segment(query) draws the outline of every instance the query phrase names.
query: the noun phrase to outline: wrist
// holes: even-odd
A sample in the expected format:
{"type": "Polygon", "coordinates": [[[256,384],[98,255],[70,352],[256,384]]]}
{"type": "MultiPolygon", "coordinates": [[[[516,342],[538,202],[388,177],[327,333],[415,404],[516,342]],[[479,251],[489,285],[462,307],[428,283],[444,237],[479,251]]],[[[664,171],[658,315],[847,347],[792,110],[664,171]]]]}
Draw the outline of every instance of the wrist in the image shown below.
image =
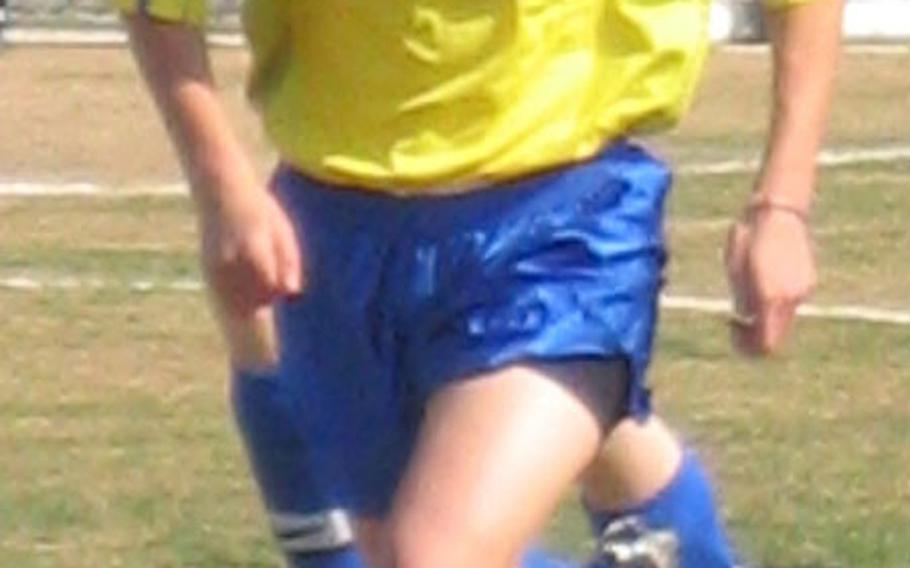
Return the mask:
{"type": "Polygon", "coordinates": [[[753,220],[760,215],[774,213],[788,215],[796,218],[806,225],[810,223],[810,206],[794,202],[778,197],[760,193],[755,193],[750,198],[746,205],[744,212],[744,218],[748,220],[753,220]]]}
{"type": "Polygon", "coordinates": [[[808,215],[813,203],[817,172],[815,151],[806,144],[797,144],[797,148],[793,148],[794,141],[788,137],[787,143],[779,142],[768,152],[759,175],[755,181],[749,204],[765,202],[785,205],[803,212],[808,215]]]}
{"type": "Polygon", "coordinates": [[[229,204],[234,203],[239,199],[249,198],[264,190],[250,168],[238,165],[237,161],[225,161],[223,165],[201,165],[192,169],[188,176],[193,197],[199,208],[204,212],[216,212],[230,206],[229,204]]]}

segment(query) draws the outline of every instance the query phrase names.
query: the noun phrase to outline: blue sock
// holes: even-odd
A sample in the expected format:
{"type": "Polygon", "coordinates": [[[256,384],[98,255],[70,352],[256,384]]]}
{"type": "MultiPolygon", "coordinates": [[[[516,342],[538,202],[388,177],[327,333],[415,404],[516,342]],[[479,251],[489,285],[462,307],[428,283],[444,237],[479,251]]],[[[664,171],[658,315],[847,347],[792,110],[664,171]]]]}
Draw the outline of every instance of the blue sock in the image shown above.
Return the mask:
{"type": "MultiPolygon", "coordinates": [[[[737,565],[736,558],[722,524],[713,495],[709,478],[694,452],[686,451],[679,470],[668,485],[651,499],[626,511],[610,512],[588,512],[591,523],[598,536],[603,537],[604,531],[610,531],[618,542],[647,539],[654,543],[653,548],[662,548],[675,555],[677,568],[731,568],[737,565]]],[[[610,562],[605,559],[594,564],[591,568],[614,568],[610,562]]]]}
{"type": "Polygon", "coordinates": [[[288,556],[288,568],[367,568],[367,565],[355,547],[347,547],[336,551],[304,554],[294,554],[288,556]]]}
{"type": "Polygon", "coordinates": [[[578,568],[575,564],[557,558],[551,554],[537,548],[533,548],[525,553],[521,564],[521,568],[578,568]]]}
{"type": "MultiPolygon", "coordinates": [[[[289,559],[289,568],[366,568],[366,564],[354,547],[333,552],[314,554],[300,554],[292,555],[289,559]]],[[[521,568],[577,568],[576,565],[559,559],[539,549],[535,548],[528,551],[522,559],[521,568]]]]}
{"type": "Polygon", "coordinates": [[[232,395],[238,427],[246,446],[254,474],[259,484],[266,510],[271,519],[277,542],[284,553],[289,568],[369,568],[354,545],[345,541],[352,540],[350,536],[338,537],[341,542],[327,545],[317,542],[309,545],[300,544],[301,540],[321,535],[328,538],[338,534],[349,535],[353,530],[337,527],[339,522],[330,512],[342,510],[324,474],[313,466],[306,438],[301,434],[295,413],[295,405],[276,375],[269,373],[237,372],[233,382],[232,395]],[[278,518],[283,518],[280,529],[275,523],[278,518]]]}

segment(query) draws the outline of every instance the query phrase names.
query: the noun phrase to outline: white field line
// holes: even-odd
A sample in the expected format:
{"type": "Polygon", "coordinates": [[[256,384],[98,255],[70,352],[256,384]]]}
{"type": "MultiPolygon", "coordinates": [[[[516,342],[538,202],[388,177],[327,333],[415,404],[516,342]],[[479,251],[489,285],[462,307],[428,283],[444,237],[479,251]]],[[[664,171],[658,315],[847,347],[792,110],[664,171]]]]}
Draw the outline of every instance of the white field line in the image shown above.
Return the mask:
{"type": "MultiPolygon", "coordinates": [[[[846,44],[842,47],[842,51],[847,54],[853,55],[874,56],[901,56],[910,55],[910,46],[902,42],[896,42],[892,43],[850,43],[846,44]]],[[[718,47],[719,50],[723,52],[742,55],[757,55],[766,56],[770,51],[770,46],[766,43],[744,43],[742,44],[725,44],[718,47]]]]}
{"type": "MultiPolygon", "coordinates": [[[[707,233],[725,231],[729,229],[734,218],[732,211],[730,215],[725,217],[691,218],[673,217],[668,220],[667,227],[671,232],[688,234],[695,233],[707,233]]],[[[856,235],[860,236],[869,234],[869,226],[857,224],[838,224],[826,226],[813,226],[812,235],[828,237],[835,236],[856,235]]]]}
{"type": "Polygon", "coordinates": [[[123,289],[135,292],[201,292],[204,288],[200,281],[192,279],[184,279],[169,281],[161,281],[140,279],[127,282],[117,282],[100,278],[85,278],[67,277],[45,278],[41,279],[27,276],[0,277],[0,289],[12,291],[33,292],[63,290],[100,290],[123,289]]]}
{"type": "MultiPolygon", "coordinates": [[[[0,290],[28,292],[80,290],[99,290],[122,289],[137,293],[174,292],[199,293],[205,288],[201,281],[190,279],[160,281],[143,279],[126,282],[116,282],[99,278],[91,278],[83,279],[72,277],[49,278],[41,279],[25,276],[0,277],[0,290]]],[[[910,310],[884,309],[874,307],[857,305],[821,305],[807,304],[799,308],[798,312],[800,316],[808,318],[852,322],[862,322],[903,326],[910,326],[910,310]]],[[[728,299],[687,296],[664,295],[661,299],[661,307],[666,310],[681,311],[721,315],[730,315],[732,306],[728,299]]]]}
{"type": "MultiPolygon", "coordinates": [[[[5,28],[0,35],[0,40],[5,43],[13,45],[114,46],[121,46],[127,44],[127,35],[123,29],[100,29],[90,30],[68,29],[57,29],[36,27],[32,28],[25,27],[21,28],[13,26],[5,28]]],[[[211,32],[207,34],[208,44],[217,47],[242,47],[246,45],[245,39],[242,34],[227,32],[211,32]]]]}
{"type": "MultiPolygon", "coordinates": [[[[126,33],[120,28],[82,29],[57,29],[37,27],[24,27],[8,26],[0,32],[0,40],[8,44],[21,45],[54,45],[117,46],[126,44],[127,40],[126,33]]],[[[864,55],[910,55],[910,47],[901,41],[893,41],[899,39],[899,34],[887,38],[894,42],[867,43],[859,42],[846,44],[843,48],[844,53],[864,55]]],[[[770,46],[766,43],[720,43],[717,48],[726,52],[748,55],[756,54],[763,55],[768,53],[770,46]]],[[[245,37],[240,33],[228,31],[209,33],[208,40],[211,45],[222,47],[241,47],[245,45],[245,37]]]]}
{"type": "MultiPolygon", "coordinates": [[[[910,146],[903,145],[899,146],[884,146],[876,148],[860,148],[837,150],[825,150],[820,153],[817,161],[819,165],[828,167],[860,164],[867,163],[887,163],[901,161],[910,159],[910,146]]],[[[749,159],[736,159],[710,162],[683,164],[677,170],[680,175],[709,176],[756,172],[760,166],[760,161],[757,157],[749,159]]]]}
{"type": "MultiPolygon", "coordinates": [[[[799,307],[798,314],[803,317],[816,319],[889,324],[904,326],[910,326],[910,311],[906,310],[887,309],[858,305],[825,305],[806,304],[799,307]]],[[[687,311],[723,315],[728,315],[732,313],[732,305],[729,299],[666,295],[661,298],[661,307],[666,310],[687,311]]]]}
{"type": "MultiPolygon", "coordinates": [[[[68,182],[64,183],[11,181],[7,182],[0,180],[0,197],[34,198],[49,197],[82,197],[127,198],[158,196],[188,196],[188,189],[185,183],[179,182],[155,185],[140,185],[125,189],[88,182],[68,182]]],[[[868,163],[886,163],[910,160],[910,146],[884,146],[875,148],[860,148],[836,150],[827,150],[820,153],[818,163],[823,166],[841,166],[868,163]]],[[[689,163],[681,165],[677,170],[680,175],[703,176],[725,175],[756,172],[760,164],[758,158],[689,163]]]]}
{"type": "Polygon", "coordinates": [[[163,196],[189,196],[188,188],[185,183],[179,182],[155,185],[139,185],[124,189],[88,182],[66,182],[62,183],[46,182],[0,182],[0,197],[28,198],[41,197],[80,197],[125,198],[163,196]]]}

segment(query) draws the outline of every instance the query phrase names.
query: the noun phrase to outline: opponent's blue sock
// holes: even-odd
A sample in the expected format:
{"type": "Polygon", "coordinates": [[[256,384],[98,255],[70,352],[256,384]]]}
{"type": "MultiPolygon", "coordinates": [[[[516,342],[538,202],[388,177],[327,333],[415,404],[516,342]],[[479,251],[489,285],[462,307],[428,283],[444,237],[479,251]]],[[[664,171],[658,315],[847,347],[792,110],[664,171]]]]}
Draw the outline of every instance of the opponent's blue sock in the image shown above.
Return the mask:
{"type": "MultiPolygon", "coordinates": [[[[629,510],[618,512],[589,512],[589,518],[597,534],[603,537],[600,547],[609,549],[608,553],[599,555],[587,568],[622,568],[628,566],[674,566],[680,568],[731,568],[736,566],[735,556],[717,513],[709,478],[694,452],[687,452],[677,473],[666,487],[650,500],[629,510]]],[[[337,552],[293,558],[292,568],[364,568],[363,561],[353,549],[337,552]]],[[[535,548],[528,551],[522,559],[521,568],[578,568],[578,564],[558,558],[542,550],[535,548]]]]}
{"type": "Polygon", "coordinates": [[[576,564],[571,563],[557,558],[549,553],[537,548],[532,548],[526,552],[522,560],[521,568],[577,568],[576,564]]]}
{"type": "MultiPolygon", "coordinates": [[[[592,526],[601,540],[599,544],[601,558],[590,568],[612,568],[625,565],[623,561],[635,566],[651,566],[652,564],[630,562],[622,559],[639,554],[650,554],[657,558],[663,555],[675,556],[676,560],[672,565],[681,568],[731,568],[737,565],[736,558],[719,516],[708,476],[694,452],[686,451],[680,468],[669,484],[651,499],[626,511],[610,512],[588,512],[592,526]]],[[[656,566],[664,565],[653,561],[656,566]]]]}
{"type": "Polygon", "coordinates": [[[296,416],[296,406],[277,376],[271,373],[237,372],[233,384],[232,395],[236,419],[250,459],[277,542],[284,553],[289,568],[369,568],[353,543],[353,530],[348,517],[336,500],[322,473],[313,464],[308,452],[307,441],[300,431],[296,416]]]}
{"type": "Polygon", "coordinates": [[[302,554],[294,554],[288,556],[288,568],[368,568],[364,560],[355,547],[348,547],[336,551],[302,554]]]}
{"type": "MultiPolygon", "coordinates": [[[[331,552],[312,554],[297,554],[289,557],[289,568],[367,568],[361,555],[353,548],[331,552]]],[[[539,549],[532,549],[524,555],[520,568],[577,568],[576,565],[558,559],[539,549]]]]}

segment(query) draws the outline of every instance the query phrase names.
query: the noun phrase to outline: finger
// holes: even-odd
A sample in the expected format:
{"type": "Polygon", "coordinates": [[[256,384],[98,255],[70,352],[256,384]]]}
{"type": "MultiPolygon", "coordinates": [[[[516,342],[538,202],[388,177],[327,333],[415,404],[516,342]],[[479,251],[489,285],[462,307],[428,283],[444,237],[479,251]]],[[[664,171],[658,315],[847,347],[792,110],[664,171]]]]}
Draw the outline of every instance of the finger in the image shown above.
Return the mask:
{"type": "Polygon", "coordinates": [[[731,331],[734,347],[742,354],[749,357],[759,357],[764,355],[765,353],[761,345],[761,333],[763,321],[758,314],[758,309],[752,308],[751,315],[747,318],[735,318],[730,321],[731,331]]]}
{"type": "Polygon", "coordinates": [[[731,320],[730,325],[731,341],[735,350],[741,354],[750,357],[754,357],[759,355],[759,351],[756,347],[756,342],[754,339],[755,333],[754,329],[755,323],[748,324],[737,320],[731,320]]]}
{"type": "Polygon", "coordinates": [[[266,231],[262,236],[251,242],[237,269],[235,276],[236,285],[244,295],[243,302],[255,308],[270,303],[280,291],[278,265],[274,245],[274,237],[266,231]]]}
{"type": "Polygon", "coordinates": [[[761,356],[761,351],[759,344],[759,318],[757,304],[750,290],[746,290],[737,304],[729,321],[733,346],[739,353],[751,357],[761,356]]]}
{"type": "Polygon", "coordinates": [[[261,307],[269,304],[274,294],[268,284],[263,279],[264,277],[253,270],[244,270],[236,273],[231,280],[231,304],[235,315],[239,317],[248,317],[261,307]]]}
{"type": "Polygon", "coordinates": [[[728,279],[735,292],[741,289],[747,275],[748,259],[749,228],[740,222],[735,222],[731,227],[728,234],[725,252],[725,261],[728,279]]]}
{"type": "Polygon", "coordinates": [[[235,266],[218,263],[213,263],[204,267],[204,272],[212,300],[217,307],[219,313],[242,313],[250,311],[246,306],[251,292],[245,291],[241,285],[242,279],[237,276],[235,266]]]}
{"type": "Polygon", "coordinates": [[[289,222],[285,222],[277,224],[275,239],[275,251],[278,268],[278,280],[282,294],[293,295],[301,293],[303,285],[303,273],[299,242],[296,234],[289,222]]]}
{"type": "Polygon", "coordinates": [[[749,230],[748,226],[739,221],[734,221],[730,227],[727,237],[727,245],[725,251],[725,259],[728,269],[743,265],[746,258],[749,230]]]}
{"type": "Polygon", "coordinates": [[[208,278],[215,298],[225,311],[239,317],[249,315],[258,306],[267,302],[263,286],[259,282],[262,278],[250,264],[235,262],[233,264],[216,268],[208,278]]]}
{"type": "Polygon", "coordinates": [[[740,353],[747,356],[755,356],[759,354],[756,341],[757,307],[758,302],[753,290],[749,276],[748,249],[750,234],[749,227],[741,222],[734,222],[728,233],[725,254],[725,261],[730,289],[732,297],[732,313],[729,323],[733,347],[740,353]]]}
{"type": "Polygon", "coordinates": [[[233,313],[222,314],[222,323],[227,340],[232,364],[235,369],[251,371],[262,371],[272,369],[278,364],[280,350],[274,320],[273,309],[269,306],[261,306],[251,311],[243,314],[233,313]]]}
{"type": "Polygon", "coordinates": [[[271,255],[270,250],[265,254],[259,251],[263,248],[254,241],[249,241],[240,246],[231,246],[203,256],[203,266],[205,275],[211,289],[214,293],[215,299],[231,312],[248,313],[256,306],[267,301],[270,276],[268,266],[271,255]]]}
{"type": "Polygon", "coordinates": [[[758,322],[757,333],[758,347],[762,354],[771,354],[779,350],[788,334],[790,328],[795,317],[797,303],[789,301],[771,301],[762,309],[758,322]]]}
{"type": "Polygon", "coordinates": [[[730,289],[732,294],[734,318],[742,323],[753,314],[751,296],[751,289],[748,270],[748,254],[749,228],[738,222],[733,224],[728,235],[727,245],[725,253],[725,259],[730,289]]]}

